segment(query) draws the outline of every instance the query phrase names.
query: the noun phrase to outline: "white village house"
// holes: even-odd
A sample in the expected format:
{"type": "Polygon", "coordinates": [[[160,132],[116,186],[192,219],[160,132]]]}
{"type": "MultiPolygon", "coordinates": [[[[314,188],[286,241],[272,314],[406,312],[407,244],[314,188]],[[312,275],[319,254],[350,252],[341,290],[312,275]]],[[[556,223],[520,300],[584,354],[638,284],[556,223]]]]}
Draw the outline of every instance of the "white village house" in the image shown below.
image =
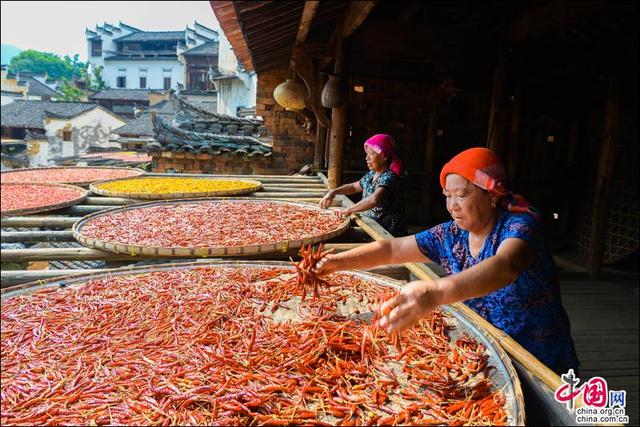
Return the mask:
{"type": "Polygon", "coordinates": [[[88,62],[94,68],[99,66],[104,68],[102,77],[109,87],[125,89],[149,89],[164,90],[184,88],[188,78],[197,83],[207,78],[208,69],[190,70],[181,54],[207,43],[218,43],[218,32],[196,22],[193,29],[188,26],[183,31],[144,31],[121,22],[116,26],[106,23],[101,26],[96,25],[95,30],[85,29],[88,53],[88,62]]]}
{"type": "Polygon", "coordinates": [[[237,116],[240,111],[255,110],[257,79],[256,72],[245,72],[242,65],[237,59],[225,35],[196,22],[191,29],[188,25],[184,31],[143,31],[120,22],[117,26],[106,23],[92,30],[86,29],[85,33],[87,44],[89,63],[93,67],[99,66],[104,67],[102,77],[111,89],[126,89],[177,90],[188,100],[197,104],[210,111],[237,116]]]}
{"type": "Polygon", "coordinates": [[[29,163],[20,167],[46,166],[51,161],[64,157],[76,156],[85,152],[90,148],[119,148],[119,144],[109,141],[109,136],[113,130],[124,125],[126,121],[95,103],[73,102],[59,102],[16,100],[1,108],[1,123],[3,154],[2,169],[16,167],[15,163],[7,165],[16,159],[6,158],[4,148],[10,145],[14,146],[11,151],[21,156],[21,161],[29,163]]]}

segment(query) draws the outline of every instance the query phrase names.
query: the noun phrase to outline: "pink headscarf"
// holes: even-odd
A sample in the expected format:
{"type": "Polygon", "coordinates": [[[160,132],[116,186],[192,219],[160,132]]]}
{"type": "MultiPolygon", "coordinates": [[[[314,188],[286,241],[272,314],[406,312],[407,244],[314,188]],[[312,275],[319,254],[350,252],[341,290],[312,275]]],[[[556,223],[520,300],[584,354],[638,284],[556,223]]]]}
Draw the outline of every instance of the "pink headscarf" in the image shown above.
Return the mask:
{"type": "Polygon", "coordinates": [[[390,170],[395,174],[399,176],[402,170],[402,165],[401,161],[397,155],[395,149],[396,144],[393,138],[386,134],[376,134],[365,141],[364,146],[368,146],[377,153],[382,155],[386,158],[391,159],[390,170]]]}

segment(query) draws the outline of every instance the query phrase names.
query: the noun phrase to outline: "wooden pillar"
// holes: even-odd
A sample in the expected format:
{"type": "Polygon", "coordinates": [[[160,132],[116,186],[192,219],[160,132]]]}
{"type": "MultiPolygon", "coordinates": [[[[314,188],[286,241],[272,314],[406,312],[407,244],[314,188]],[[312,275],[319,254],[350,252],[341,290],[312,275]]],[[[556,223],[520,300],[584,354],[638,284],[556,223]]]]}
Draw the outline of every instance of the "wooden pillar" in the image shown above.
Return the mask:
{"type": "Polygon", "coordinates": [[[591,238],[588,254],[588,261],[589,269],[592,275],[598,275],[602,267],[603,261],[605,234],[605,224],[608,202],[610,198],[614,176],[616,155],[616,135],[618,130],[620,114],[619,110],[618,85],[615,77],[610,76],[606,107],[603,137],[600,150],[599,163],[595,186],[595,190],[592,213],[591,238]]]}
{"type": "Polygon", "coordinates": [[[425,190],[423,193],[423,207],[425,214],[425,219],[429,224],[432,219],[431,217],[433,212],[432,207],[436,201],[434,195],[437,194],[433,186],[437,186],[436,167],[436,161],[435,157],[436,151],[437,127],[437,105],[432,105],[428,114],[427,125],[427,135],[424,164],[426,175],[425,184],[425,190]]]}
{"type": "MultiPolygon", "coordinates": [[[[346,132],[346,99],[339,107],[332,108],[330,133],[329,142],[330,147],[328,163],[328,186],[331,190],[341,185],[341,181],[343,166],[343,149],[346,132]]],[[[343,76],[344,70],[344,39],[340,37],[342,24],[336,31],[336,52],[334,66],[334,73],[338,76],[343,76]]]]}
{"type": "Polygon", "coordinates": [[[502,158],[503,154],[504,146],[505,105],[505,63],[504,56],[501,52],[494,74],[492,94],[488,127],[487,147],[502,158]]]}
{"type": "Polygon", "coordinates": [[[327,128],[318,122],[316,128],[316,137],[314,151],[314,156],[313,165],[314,169],[319,170],[324,169],[325,165],[325,148],[327,132],[327,128]]]}
{"type": "Polygon", "coordinates": [[[521,111],[522,102],[521,97],[522,90],[517,89],[512,103],[510,135],[507,158],[506,160],[510,184],[513,188],[517,188],[517,166],[520,148],[521,111]]]}

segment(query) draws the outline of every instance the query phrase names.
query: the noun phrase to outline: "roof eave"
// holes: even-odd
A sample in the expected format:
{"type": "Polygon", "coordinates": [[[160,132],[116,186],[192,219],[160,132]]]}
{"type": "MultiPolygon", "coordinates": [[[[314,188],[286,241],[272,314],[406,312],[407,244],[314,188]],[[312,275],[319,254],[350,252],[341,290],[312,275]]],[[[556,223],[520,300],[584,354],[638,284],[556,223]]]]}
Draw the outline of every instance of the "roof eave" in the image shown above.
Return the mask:
{"type": "Polygon", "coordinates": [[[211,7],[220,25],[220,27],[229,41],[237,58],[242,62],[246,71],[255,71],[254,63],[251,52],[245,39],[241,28],[239,22],[236,10],[233,2],[216,0],[218,1],[210,0],[211,7]]]}

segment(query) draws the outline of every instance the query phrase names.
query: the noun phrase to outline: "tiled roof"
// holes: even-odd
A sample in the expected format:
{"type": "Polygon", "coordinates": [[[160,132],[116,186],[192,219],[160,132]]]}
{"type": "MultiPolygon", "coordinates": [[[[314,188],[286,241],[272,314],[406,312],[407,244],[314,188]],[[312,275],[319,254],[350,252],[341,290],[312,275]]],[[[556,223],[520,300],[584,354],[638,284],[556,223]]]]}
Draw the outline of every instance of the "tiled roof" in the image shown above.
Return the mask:
{"type": "Polygon", "coordinates": [[[145,54],[144,56],[136,55],[115,55],[109,56],[104,58],[105,61],[138,61],[142,60],[147,61],[177,61],[177,55],[173,54],[169,55],[164,55],[160,54],[155,56],[149,56],[149,54],[145,54]]]}
{"type": "Polygon", "coordinates": [[[198,56],[218,56],[218,42],[209,41],[197,46],[183,52],[183,55],[198,56]]]}
{"type": "Polygon", "coordinates": [[[91,95],[89,99],[94,100],[111,100],[115,99],[119,100],[140,101],[149,101],[149,94],[153,91],[148,89],[105,89],[93,95],[91,95]]]}
{"type": "Polygon", "coordinates": [[[46,116],[61,118],[72,118],[78,115],[98,107],[98,103],[68,102],[34,101],[29,100],[16,100],[9,104],[2,106],[1,113],[1,126],[44,129],[44,120],[46,116]]]}
{"type": "MultiPolygon", "coordinates": [[[[153,125],[150,113],[143,113],[138,117],[130,121],[124,125],[112,131],[112,132],[121,136],[136,137],[143,136],[154,137],[154,132],[153,125]]],[[[164,116],[169,120],[170,120],[170,116],[164,116]]]]}
{"type": "Polygon", "coordinates": [[[19,85],[25,84],[29,84],[29,95],[38,96],[60,97],[62,94],[52,89],[46,85],[36,79],[32,77],[27,77],[19,76],[19,85]]]}
{"type": "MultiPolygon", "coordinates": [[[[167,115],[156,115],[154,129],[156,142],[147,145],[150,153],[161,151],[168,151],[198,153],[206,153],[216,155],[229,153],[251,157],[256,156],[272,156],[272,146],[250,135],[254,130],[253,126],[247,125],[246,131],[236,124],[231,135],[227,126],[227,134],[209,132],[209,126],[205,125],[202,131],[194,131],[174,126],[168,119],[167,115]]],[[[213,123],[212,127],[218,125],[222,127],[222,123],[213,123]]],[[[200,124],[195,124],[194,128],[198,129],[200,124]]]]}
{"type": "Polygon", "coordinates": [[[142,31],[119,37],[114,39],[114,41],[121,42],[131,42],[154,41],[163,41],[184,40],[185,35],[185,31],[142,31]]]}

